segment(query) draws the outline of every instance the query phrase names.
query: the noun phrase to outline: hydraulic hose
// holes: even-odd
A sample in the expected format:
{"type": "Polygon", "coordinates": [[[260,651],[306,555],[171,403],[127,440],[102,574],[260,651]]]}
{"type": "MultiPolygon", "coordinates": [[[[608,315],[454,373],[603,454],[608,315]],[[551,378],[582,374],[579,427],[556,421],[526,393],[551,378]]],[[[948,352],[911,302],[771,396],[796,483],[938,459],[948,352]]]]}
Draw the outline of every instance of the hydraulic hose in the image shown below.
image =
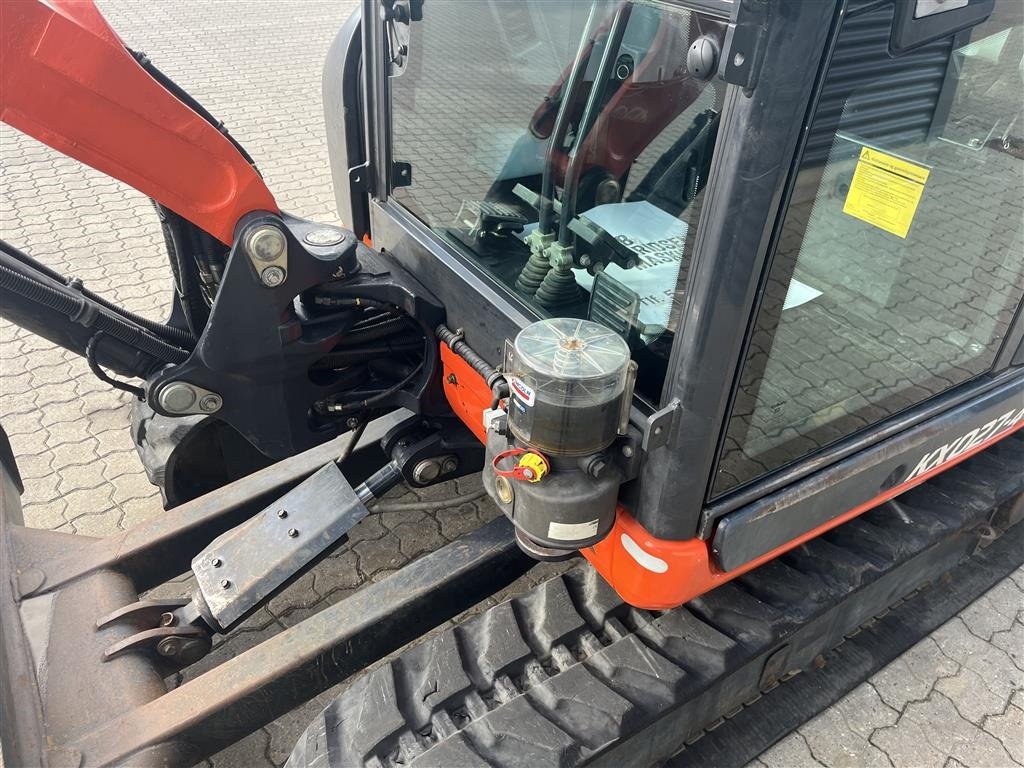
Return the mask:
{"type": "Polygon", "coordinates": [[[317,306],[344,310],[356,308],[384,310],[354,324],[333,350],[311,366],[314,371],[343,369],[347,366],[360,366],[377,358],[385,358],[393,354],[407,354],[422,349],[423,360],[394,384],[380,390],[347,392],[329,396],[313,405],[318,414],[335,416],[354,413],[381,404],[415,380],[418,374],[423,374],[422,388],[434,373],[433,366],[426,366],[432,342],[432,330],[416,317],[404,313],[399,307],[379,300],[312,292],[303,299],[317,306]],[[378,344],[368,348],[364,346],[366,342],[379,340],[378,344]],[[418,329],[419,335],[411,336],[418,329]]]}
{"type": "Polygon", "coordinates": [[[167,232],[165,239],[169,238],[168,254],[177,282],[178,295],[188,324],[193,334],[197,337],[201,334],[209,318],[210,310],[202,294],[202,288],[197,274],[198,268],[194,253],[190,259],[189,254],[198,249],[194,226],[158,203],[154,203],[161,221],[167,232]]]}
{"type": "MultiPolygon", "coordinates": [[[[326,405],[323,410],[327,413],[337,415],[363,410],[371,406],[381,403],[411,382],[424,367],[422,362],[405,377],[395,384],[383,391],[371,393],[365,393],[367,396],[354,402],[339,403],[335,401],[326,405]]],[[[363,393],[359,393],[358,397],[363,397],[363,393]]]]}
{"type": "Polygon", "coordinates": [[[338,342],[338,347],[356,346],[364,342],[378,339],[392,335],[408,328],[407,322],[404,317],[388,318],[375,324],[361,327],[355,327],[344,337],[338,342]]]}
{"type": "Polygon", "coordinates": [[[377,504],[374,509],[374,513],[381,513],[415,511],[429,512],[458,507],[463,504],[473,502],[487,495],[487,491],[483,488],[482,488],[456,496],[433,501],[397,502],[377,504]]]}
{"type": "Polygon", "coordinates": [[[110,302],[79,284],[74,285],[72,280],[43,264],[31,256],[3,240],[0,240],[0,250],[32,269],[37,271],[54,281],[73,288],[87,298],[122,317],[127,321],[142,327],[174,345],[189,349],[194,347],[195,339],[188,331],[163,324],[143,317],[110,302]]]}
{"type": "Polygon", "coordinates": [[[494,368],[461,339],[461,335],[451,330],[445,324],[439,324],[435,330],[435,335],[455,353],[465,360],[485,381],[491,389],[492,395],[491,408],[496,407],[499,401],[508,395],[508,385],[503,374],[494,368]]]}
{"type": "Polygon", "coordinates": [[[371,361],[375,358],[392,354],[422,350],[423,344],[422,339],[415,339],[366,348],[344,349],[327,354],[314,365],[314,369],[334,369],[358,363],[371,361]]]}
{"type": "Polygon", "coordinates": [[[168,76],[155,66],[145,53],[127,48],[128,52],[132,55],[143,69],[173,95],[219,131],[237,150],[250,165],[259,172],[252,157],[244,148],[229,132],[223,122],[214,117],[206,108],[168,76]]]}
{"type": "Polygon", "coordinates": [[[10,291],[34,303],[42,305],[78,323],[102,332],[131,346],[160,361],[177,364],[188,358],[188,352],[165,342],[115,314],[107,314],[99,310],[90,299],[78,294],[73,288],[59,288],[47,285],[15,270],[4,264],[0,264],[0,288],[10,291]]]}

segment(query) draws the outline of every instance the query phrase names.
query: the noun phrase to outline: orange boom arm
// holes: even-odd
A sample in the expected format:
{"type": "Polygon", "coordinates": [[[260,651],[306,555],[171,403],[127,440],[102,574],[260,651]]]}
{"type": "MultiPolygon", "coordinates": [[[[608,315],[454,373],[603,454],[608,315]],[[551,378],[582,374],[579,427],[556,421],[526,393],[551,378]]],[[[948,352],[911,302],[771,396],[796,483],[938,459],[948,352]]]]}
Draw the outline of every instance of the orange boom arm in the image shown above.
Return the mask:
{"type": "Polygon", "coordinates": [[[134,187],[227,244],[232,242],[235,225],[242,216],[254,210],[279,211],[273,197],[258,174],[226,136],[160,84],[138,63],[90,0],[25,0],[0,3],[0,120],[62,152],[134,187]]]}

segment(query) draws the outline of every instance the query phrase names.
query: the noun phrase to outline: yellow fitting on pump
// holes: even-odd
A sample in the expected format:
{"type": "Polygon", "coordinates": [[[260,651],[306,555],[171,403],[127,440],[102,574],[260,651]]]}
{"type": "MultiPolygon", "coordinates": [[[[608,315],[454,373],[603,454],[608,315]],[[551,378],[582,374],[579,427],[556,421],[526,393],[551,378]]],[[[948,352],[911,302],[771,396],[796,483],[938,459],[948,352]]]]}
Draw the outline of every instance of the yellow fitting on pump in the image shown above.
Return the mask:
{"type": "Polygon", "coordinates": [[[527,452],[521,456],[517,464],[522,470],[523,477],[529,482],[534,483],[540,482],[549,470],[547,461],[541,456],[532,452],[527,452]]]}

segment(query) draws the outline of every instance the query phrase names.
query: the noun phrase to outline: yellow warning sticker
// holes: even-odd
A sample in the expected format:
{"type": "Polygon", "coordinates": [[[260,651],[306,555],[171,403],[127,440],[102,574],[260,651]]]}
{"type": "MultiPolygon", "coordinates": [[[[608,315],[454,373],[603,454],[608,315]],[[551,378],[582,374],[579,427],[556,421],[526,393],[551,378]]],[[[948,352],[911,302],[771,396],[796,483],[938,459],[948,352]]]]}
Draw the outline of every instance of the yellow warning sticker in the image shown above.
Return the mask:
{"type": "Polygon", "coordinates": [[[861,152],[842,212],[906,239],[930,172],[929,169],[864,146],[861,152]]]}

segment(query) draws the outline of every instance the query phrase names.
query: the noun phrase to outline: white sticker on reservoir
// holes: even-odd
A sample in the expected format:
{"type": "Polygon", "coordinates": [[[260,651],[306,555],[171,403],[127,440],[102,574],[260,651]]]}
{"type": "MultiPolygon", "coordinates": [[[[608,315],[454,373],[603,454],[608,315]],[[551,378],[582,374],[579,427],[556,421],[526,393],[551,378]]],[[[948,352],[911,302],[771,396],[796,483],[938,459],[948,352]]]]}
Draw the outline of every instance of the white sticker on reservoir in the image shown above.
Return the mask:
{"type": "Polygon", "coordinates": [[[533,406],[535,402],[536,396],[534,389],[517,377],[510,378],[510,387],[512,391],[517,397],[521,401],[528,406],[533,406]]]}
{"type": "Polygon", "coordinates": [[[549,522],[548,538],[560,540],[576,540],[587,539],[597,535],[599,526],[599,519],[586,522],[573,524],[554,522],[549,522]]]}
{"type": "Polygon", "coordinates": [[[623,533],[619,538],[626,552],[640,565],[646,569],[655,573],[665,573],[668,569],[668,563],[664,560],[648,553],[644,550],[627,534],[623,533]]]}

